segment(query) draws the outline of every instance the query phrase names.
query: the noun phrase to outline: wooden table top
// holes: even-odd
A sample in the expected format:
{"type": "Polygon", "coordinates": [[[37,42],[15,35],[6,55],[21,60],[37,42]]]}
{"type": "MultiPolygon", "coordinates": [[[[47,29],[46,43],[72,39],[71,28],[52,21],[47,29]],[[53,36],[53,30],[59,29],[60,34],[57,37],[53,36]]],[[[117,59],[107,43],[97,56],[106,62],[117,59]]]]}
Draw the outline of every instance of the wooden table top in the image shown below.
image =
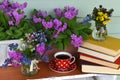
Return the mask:
{"type": "Polygon", "coordinates": [[[49,67],[48,63],[40,62],[39,65],[40,70],[39,71],[36,75],[32,76],[26,76],[22,75],[20,67],[14,67],[10,66],[12,67],[7,67],[6,69],[2,69],[0,66],[0,80],[20,80],[33,79],[46,78],[53,77],[66,76],[75,75],[84,74],[80,71],[80,67],[76,66],[78,67],[73,71],[68,73],[59,73],[52,71],[49,67]]]}

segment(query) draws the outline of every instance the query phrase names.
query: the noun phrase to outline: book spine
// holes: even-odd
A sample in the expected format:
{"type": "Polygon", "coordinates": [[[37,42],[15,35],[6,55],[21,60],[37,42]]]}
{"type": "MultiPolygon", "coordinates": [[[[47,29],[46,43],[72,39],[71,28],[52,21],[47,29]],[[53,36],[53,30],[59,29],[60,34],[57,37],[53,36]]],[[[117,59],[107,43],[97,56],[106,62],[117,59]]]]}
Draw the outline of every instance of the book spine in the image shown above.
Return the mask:
{"type": "Polygon", "coordinates": [[[109,62],[95,58],[84,55],[80,54],[80,59],[83,60],[93,63],[101,65],[112,68],[117,69],[120,67],[120,65],[110,62],[109,62]]]}
{"type": "Polygon", "coordinates": [[[104,47],[93,44],[86,42],[85,42],[80,46],[90,49],[101,52],[102,53],[112,56],[115,56],[119,54],[115,51],[104,47]]]}
{"type": "Polygon", "coordinates": [[[92,56],[100,58],[104,60],[105,60],[109,61],[114,62],[115,60],[113,56],[108,56],[110,55],[103,54],[99,52],[93,51],[82,47],[78,47],[78,52],[79,52],[92,56]]]}
{"type": "Polygon", "coordinates": [[[82,72],[89,73],[95,73],[108,74],[120,74],[120,70],[118,70],[106,67],[102,66],[98,66],[90,65],[81,65],[82,69],[82,72]]]}

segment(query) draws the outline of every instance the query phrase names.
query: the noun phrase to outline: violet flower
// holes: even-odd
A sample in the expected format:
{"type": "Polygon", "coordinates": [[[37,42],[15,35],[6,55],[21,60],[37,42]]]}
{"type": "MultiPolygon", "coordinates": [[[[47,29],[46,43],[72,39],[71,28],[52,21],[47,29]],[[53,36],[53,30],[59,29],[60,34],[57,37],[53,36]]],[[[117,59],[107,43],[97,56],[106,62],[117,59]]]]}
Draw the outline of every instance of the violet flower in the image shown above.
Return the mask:
{"type": "Polygon", "coordinates": [[[41,18],[37,18],[36,16],[33,16],[33,19],[34,23],[38,23],[41,22],[41,18]]]}
{"type": "Polygon", "coordinates": [[[15,60],[20,61],[21,58],[23,57],[21,53],[19,52],[8,52],[10,58],[15,60]]]}
{"type": "Polygon", "coordinates": [[[66,12],[64,13],[64,17],[70,20],[71,20],[78,15],[78,10],[74,10],[76,9],[73,7],[65,7],[66,12]]]}
{"type": "Polygon", "coordinates": [[[57,9],[54,9],[55,14],[60,17],[64,16],[63,15],[62,10],[59,8],[55,8],[57,9]]]}
{"type": "Polygon", "coordinates": [[[47,16],[47,11],[42,11],[41,13],[44,18],[47,16]]]}
{"type": "Polygon", "coordinates": [[[72,39],[71,44],[75,47],[79,47],[83,42],[82,36],[77,37],[77,35],[73,34],[72,33],[71,38],[72,39]]]}
{"type": "Polygon", "coordinates": [[[45,45],[39,45],[36,47],[36,51],[40,54],[42,55],[45,51],[46,50],[45,45]]]}
{"type": "Polygon", "coordinates": [[[17,26],[20,22],[20,20],[24,17],[24,13],[20,14],[16,11],[15,11],[12,13],[16,21],[15,25],[17,26]]]}
{"type": "Polygon", "coordinates": [[[53,23],[52,20],[51,20],[47,22],[46,22],[44,18],[42,21],[42,24],[46,29],[51,28],[53,27],[53,23]]]}
{"type": "Polygon", "coordinates": [[[12,26],[14,26],[14,23],[11,19],[9,22],[8,20],[8,24],[12,26]]]}
{"type": "Polygon", "coordinates": [[[54,19],[53,22],[54,22],[54,26],[55,30],[58,30],[59,28],[62,24],[62,22],[60,20],[56,19],[54,19]]]}

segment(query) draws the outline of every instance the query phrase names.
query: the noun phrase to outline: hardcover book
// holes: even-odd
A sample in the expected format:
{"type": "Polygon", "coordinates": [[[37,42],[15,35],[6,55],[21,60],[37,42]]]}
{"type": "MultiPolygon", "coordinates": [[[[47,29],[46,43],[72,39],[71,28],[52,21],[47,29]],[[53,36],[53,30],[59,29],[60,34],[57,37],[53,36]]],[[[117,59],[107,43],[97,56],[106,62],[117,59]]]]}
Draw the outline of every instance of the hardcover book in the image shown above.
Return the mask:
{"type": "Polygon", "coordinates": [[[84,40],[86,41],[80,46],[96,51],[104,54],[106,54],[114,57],[118,55],[120,56],[120,39],[109,36],[107,36],[107,39],[103,41],[99,41],[93,40],[91,36],[90,35],[88,40],[84,40]]]}
{"type": "MultiPolygon", "coordinates": [[[[81,53],[80,54],[80,60],[87,61],[85,62],[97,64],[103,66],[110,67],[111,68],[118,69],[120,67],[119,63],[120,65],[120,58],[118,58],[115,62],[111,62],[98,58],[91,56],[81,53]]],[[[83,63],[81,64],[86,64],[84,63],[83,63]]]]}
{"type": "Polygon", "coordinates": [[[82,64],[81,66],[82,68],[82,72],[89,73],[95,73],[108,74],[120,74],[120,67],[119,69],[115,69],[103,66],[93,65],[82,64]]]}
{"type": "Polygon", "coordinates": [[[109,56],[111,55],[104,54],[100,52],[94,51],[87,48],[81,47],[79,47],[78,50],[78,52],[80,52],[88,55],[102,59],[113,62],[117,60],[120,56],[120,55],[118,55],[114,57],[115,56],[109,56]]]}

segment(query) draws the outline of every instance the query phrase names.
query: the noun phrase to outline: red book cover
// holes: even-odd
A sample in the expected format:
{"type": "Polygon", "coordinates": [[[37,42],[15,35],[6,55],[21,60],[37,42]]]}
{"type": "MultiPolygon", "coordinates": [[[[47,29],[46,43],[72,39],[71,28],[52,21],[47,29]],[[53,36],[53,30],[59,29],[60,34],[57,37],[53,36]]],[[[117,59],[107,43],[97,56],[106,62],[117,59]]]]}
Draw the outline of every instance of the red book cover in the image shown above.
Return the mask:
{"type": "Polygon", "coordinates": [[[114,63],[109,61],[105,60],[95,57],[82,53],[80,53],[80,59],[91,63],[97,64],[103,66],[104,66],[112,68],[117,69],[120,67],[119,63],[120,65],[120,56],[114,63]]]}

